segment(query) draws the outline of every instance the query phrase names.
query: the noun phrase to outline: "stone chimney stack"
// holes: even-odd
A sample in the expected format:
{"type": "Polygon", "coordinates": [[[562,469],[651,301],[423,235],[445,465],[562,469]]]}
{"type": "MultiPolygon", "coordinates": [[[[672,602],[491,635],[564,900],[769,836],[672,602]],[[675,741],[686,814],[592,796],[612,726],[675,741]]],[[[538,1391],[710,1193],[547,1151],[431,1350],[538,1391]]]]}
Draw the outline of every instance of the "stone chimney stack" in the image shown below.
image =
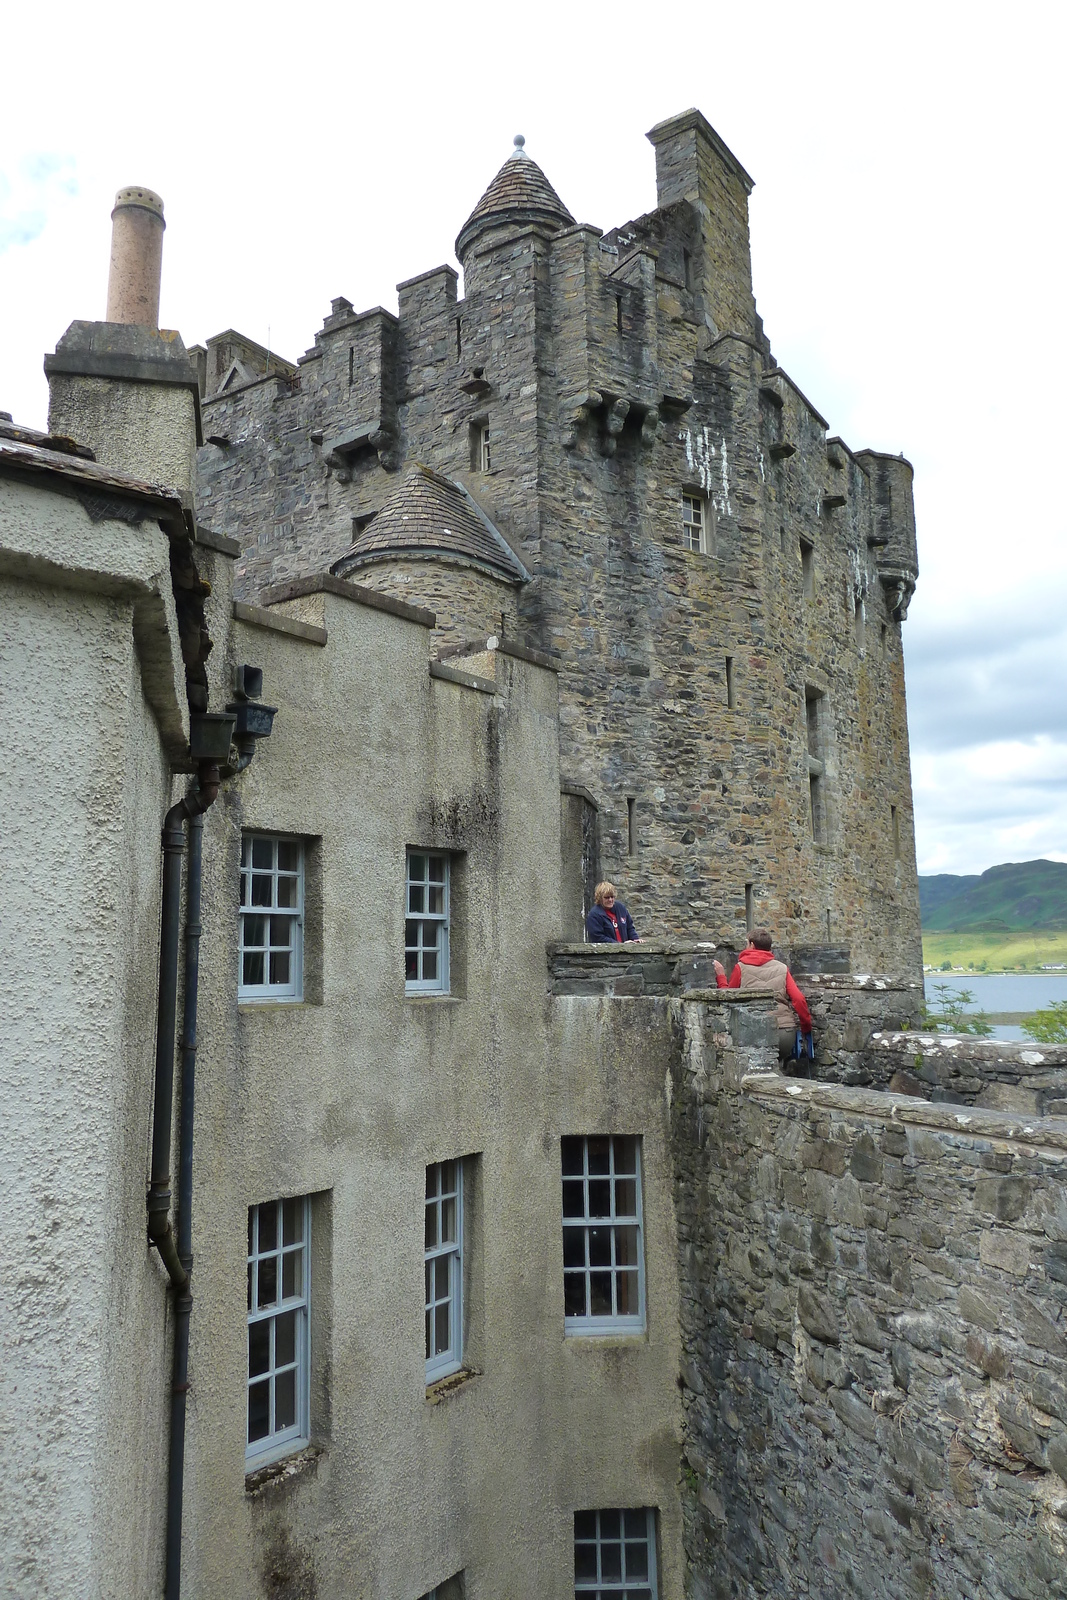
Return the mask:
{"type": "Polygon", "coordinates": [[[106,322],[73,321],[44,363],[50,391],[49,428],[52,433],[68,435],[92,447],[99,463],[182,494],[191,506],[197,446],[202,442],[197,375],[178,332],[158,328],[164,216],[162,198],[142,185],[119,189],[112,215],[113,226],[106,322]]]}
{"type": "Polygon", "coordinates": [[[700,111],[692,109],[659,123],[646,135],[656,150],[657,202],[661,209],[685,200],[694,206],[701,223],[704,259],[697,266],[702,281],[705,309],[715,334],[739,333],[751,339],[755,328],[755,304],[752,293],[748,201],[754,182],[700,111]]]}
{"type": "Polygon", "coordinates": [[[162,199],[151,190],[137,185],[118,190],[112,215],[112,238],[106,320],[110,323],[136,324],[156,330],[158,326],[164,220],[162,199]]]}

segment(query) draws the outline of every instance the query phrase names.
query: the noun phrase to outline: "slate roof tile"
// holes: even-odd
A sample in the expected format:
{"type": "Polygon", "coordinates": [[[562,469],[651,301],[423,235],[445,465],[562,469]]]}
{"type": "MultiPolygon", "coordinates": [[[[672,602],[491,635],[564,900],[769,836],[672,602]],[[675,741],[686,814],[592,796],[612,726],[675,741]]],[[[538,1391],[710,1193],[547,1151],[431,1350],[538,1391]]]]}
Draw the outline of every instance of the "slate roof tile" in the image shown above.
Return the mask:
{"type": "Polygon", "coordinates": [[[457,255],[461,260],[465,249],[489,223],[512,221],[519,223],[534,221],[549,224],[554,232],[574,224],[575,220],[563,203],[540,167],[518,147],[503,165],[462,227],[456,242],[457,255]]]}
{"type": "Polygon", "coordinates": [[[419,554],[464,560],[491,571],[495,575],[520,584],[530,576],[497,529],[463,486],[422,464],[415,464],[396,490],[357,535],[349,551],[330,568],[338,577],[390,556],[419,554]]]}

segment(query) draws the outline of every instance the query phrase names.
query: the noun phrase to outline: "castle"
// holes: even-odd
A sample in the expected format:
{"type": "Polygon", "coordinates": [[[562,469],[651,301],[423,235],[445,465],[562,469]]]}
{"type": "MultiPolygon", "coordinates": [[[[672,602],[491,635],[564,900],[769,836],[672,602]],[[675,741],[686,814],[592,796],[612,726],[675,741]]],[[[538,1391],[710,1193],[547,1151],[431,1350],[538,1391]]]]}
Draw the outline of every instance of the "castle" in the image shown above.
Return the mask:
{"type": "Polygon", "coordinates": [[[464,300],[448,267],[401,286],[400,319],[337,302],[309,357],[291,366],[232,332],[193,352],[157,323],[164,206],[149,189],[118,191],[106,320],[73,322],[48,357],[49,433],[0,417],[0,800],[11,864],[4,891],[6,1161],[0,1171],[0,1593],[45,1600],[768,1600],[1038,1600],[1067,1594],[1067,1051],[924,1035],[899,626],[916,574],[908,464],[844,447],[772,361],[751,301],[743,171],[698,112],[655,128],[660,207],[608,236],[578,225],[520,146],[459,233],[464,300]],[[773,1001],[713,981],[756,919],[775,923],[813,1010],[817,1055],[808,1078],[782,1075],[773,1001]],[[580,942],[590,888],[602,872],[619,879],[650,939],[622,946],[580,942]]]}
{"type": "Polygon", "coordinates": [[[769,924],[785,946],[848,946],[861,969],[918,974],[921,962],[901,630],[918,571],[909,464],[901,458],[847,447],[775,361],[753,301],[747,211],[751,179],[700,113],[693,110],[654,127],[658,208],[609,232],[577,223],[520,140],[458,232],[464,294],[446,265],[399,285],[399,316],[336,299],[312,348],[293,366],[229,331],[197,350],[205,444],[198,458],[198,505],[203,519],[241,542],[236,591],[245,599],[278,594],[325,570],[436,611],[435,651],[442,656],[494,635],[540,651],[559,673],[561,753],[576,833],[586,832],[585,897],[568,894],[565,915],[575,938],[598,874],[623,884],[641,931],[667,935],[769,924]]]}

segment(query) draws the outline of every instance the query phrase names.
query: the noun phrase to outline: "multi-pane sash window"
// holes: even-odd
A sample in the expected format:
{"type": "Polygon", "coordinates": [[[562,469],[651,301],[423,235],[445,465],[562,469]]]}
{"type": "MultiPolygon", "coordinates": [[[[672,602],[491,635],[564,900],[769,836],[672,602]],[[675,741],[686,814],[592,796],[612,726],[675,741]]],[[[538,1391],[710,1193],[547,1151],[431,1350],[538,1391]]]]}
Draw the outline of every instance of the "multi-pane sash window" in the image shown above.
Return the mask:
{"type": "Polygon", "coordinates": [[[454,1160],[428,1166],[426,1170],[425,1209],[425,1345],[427,1381],[432,1381],[460,1369],[462,1353],[462,1161],[454,1160]]]}
{"type": "Polygon", "coordinates": [[[486,474],[492,470],[492,447],[490,430],[489,426],[482,426],[479,433],[479,469],[481,473],[486,474]]]}
{"type": "Polygon", "coordinates": [[[405,943],[405,982],[407,992],[447,992],[449,988],[448,934],[449,928],[449,857],[442,853],[409,851],[407,855],[405,943]]]}
{"type": "Polygon", "coordinates": [[[239,999],[299,999],[302,991],[303,845],[300,839],[253,833],[243,833],[240,879],[240,940],[239,999]]]}
{"type": "Polygon", "coordinates": [[[574,1519],[575,1600],[655,1600],[657,1596],[654,1513],[651,1509],[576,1511],[574,1519]]]}
{"type": "Polygon", "coordinates": [[[310,1206],[306,1197],[267,1202],[249,1208],[247,1286],[248,1330],[247,1459],[251,1463],[298,1447],[307,1440],[308,1432],[310,1206]]]}
{"type": "Polygon", "coordinates": [[[700,553],[708,553],[708,547],[706,530],[707,510],[705,502],[700,496],[686,493],[682,495],[682,526],[683,544],[686,549],[700,553]]]}
{"type": "Polygon", "coordinates": [[[632,1136],[563,1137],[562,1142],[563,1227],[565,1328],[570,1334],[641,1330],[644,1326],[644,1311],[640,1157],[639,1140],[632,1136]]]}

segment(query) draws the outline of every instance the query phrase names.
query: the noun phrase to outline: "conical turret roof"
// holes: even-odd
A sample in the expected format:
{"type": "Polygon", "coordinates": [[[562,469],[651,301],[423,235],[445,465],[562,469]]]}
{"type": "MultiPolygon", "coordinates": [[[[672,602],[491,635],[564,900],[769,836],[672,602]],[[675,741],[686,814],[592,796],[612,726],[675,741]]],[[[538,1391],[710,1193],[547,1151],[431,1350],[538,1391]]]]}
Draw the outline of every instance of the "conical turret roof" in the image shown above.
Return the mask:
{"type": "Polygon", "coordinates": [[[415,464],[396,490],[357,535],[350,549],[330,569],[337,576],[348,576],[358,568],[392,558],[437,557],[487,569],[497,577],[521,584],[530,576],[497,529],[463,486],[422,464],[415,464]]]}
{"type": "Polygon", "coordinates": [[[574,224],[574,219],[537,163],[525,153],[523,137],[518,135],[515,142],[516,148],[501,168],[464,224],[456,241],[456,256],[462,261],[465,252],[476,237],[487,227],[509,222],[543,224],[553,232],[574,224]]]}

